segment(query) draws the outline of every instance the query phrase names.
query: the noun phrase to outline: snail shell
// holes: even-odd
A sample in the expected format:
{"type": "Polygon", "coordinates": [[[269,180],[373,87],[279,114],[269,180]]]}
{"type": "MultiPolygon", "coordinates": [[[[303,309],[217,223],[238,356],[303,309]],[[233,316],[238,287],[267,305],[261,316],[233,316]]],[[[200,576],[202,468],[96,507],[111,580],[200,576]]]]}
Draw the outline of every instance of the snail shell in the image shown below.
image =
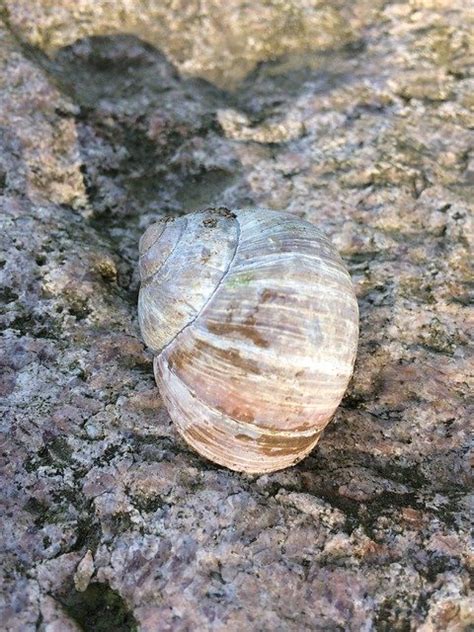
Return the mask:
{"type": "Polygon", "coordinates": [[[358,307],[349,275],[330,242],[311,224],[284,213],[261,209],[229,211],[221,208],[202,211],[178,218],[159,221],[148,228],[140,241],[140,266],[139,321],[144,342],[154,351],[154,373],[164,402],[178,430],[185,440],[202,455],[233,470],[260,473],[282,469],[299,461],[314,447],[341,400],[353,370],[358,341],[358,307]]]}

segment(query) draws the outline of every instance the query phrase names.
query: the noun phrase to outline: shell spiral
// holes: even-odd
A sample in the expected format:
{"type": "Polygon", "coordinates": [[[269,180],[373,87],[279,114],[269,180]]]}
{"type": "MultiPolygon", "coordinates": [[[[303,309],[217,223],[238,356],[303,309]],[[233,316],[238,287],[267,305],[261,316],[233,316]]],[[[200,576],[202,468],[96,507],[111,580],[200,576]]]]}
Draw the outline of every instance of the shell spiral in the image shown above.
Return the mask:
{"type": "Polygon", "coordinates": [[[311,451],[342,399],[353,370],[358,340],[358,307],[350,277],[340,258],[328,240],[311,224],[288,214],[262,209],[238,210],[209,209],[178,218],[159,221],[148,228],[140,241],[140,265],[139,322],[144,341],[154,352],[154,373],[162,398],[178,430],[187,442],[202,455],[217,463],[238,471],[261,473],[278,470],[294,464],[311,451]]]}

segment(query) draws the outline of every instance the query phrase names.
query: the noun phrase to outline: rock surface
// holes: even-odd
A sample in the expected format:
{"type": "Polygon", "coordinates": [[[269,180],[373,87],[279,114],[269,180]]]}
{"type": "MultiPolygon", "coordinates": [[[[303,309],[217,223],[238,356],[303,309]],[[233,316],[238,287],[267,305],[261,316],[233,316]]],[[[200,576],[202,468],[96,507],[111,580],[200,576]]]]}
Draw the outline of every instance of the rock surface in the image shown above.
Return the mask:
{"type": "Polygon", "coordinates": [[[474,618],[468,582],[473,557],[470,547],[469,390],[472,385],[472,219],[474,115],[473,42],[468,3],[455,0],[338,3],[320,2],[247,4],[237,0],[224,3],[195,3],[90,2],[5,0],[0,39],[0,239],[2,459],[3,506],[2,625],[8,631],[75,631],[310,630],[451,631],[472,629],[474,618]],[[238,475],[205,462],[179,441],[153,383],[151,357],[140,341],[136,318],[138,237],[159,214],[177,214],[212,204],[234,207],[256,205],[288,210],[320,226],[339,248],[354,278],[361,310],[361,340],[355,375],[344,402],[312,455],[292,469],[261,477],[238,475]]]}
{"type": "Polygon", "coordinates": [[[257,7],[240,0],[207,0],[196,2],[185,0],[153,0],[146,2],[134,0],[67,0],[60,2],[45,0],[32,4],[30,0],[5,0],[11,27],[31,44],[51,53],[86,36],[125,33],[133,34],[163,51],[182,74],[203,77],[223,87],[234,87],[260,62],[285,54],[320,49],[329,50],[356,40],[361,24],[360,15],[340,1],[301,0],[297,3],[278,0],[268,0],[257,7]]]}

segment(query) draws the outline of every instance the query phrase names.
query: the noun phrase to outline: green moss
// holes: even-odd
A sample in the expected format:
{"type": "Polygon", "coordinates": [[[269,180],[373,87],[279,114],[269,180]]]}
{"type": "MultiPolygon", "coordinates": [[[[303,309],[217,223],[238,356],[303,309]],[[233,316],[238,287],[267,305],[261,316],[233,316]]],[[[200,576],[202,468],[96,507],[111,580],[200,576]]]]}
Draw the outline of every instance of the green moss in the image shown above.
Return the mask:
{"type": "Polygon", "coordinates": [[[41,467],[54,467],[60,470],[73,463],[72,450],[64,437],[59,436],[45,444],[36,454],[29,457],[24,463],[24,467],[27,472],[32,472],[41,467]]]}
{"type": "Polygon", "coordinates": [[[128,609],[122,597],[105,584],[92,583],[83,593],[75,591],[66,598],[61,600],[66,611],[81,627],[86,632],[133,632],[139,629],[133,614],[128,609]]]}
{"type": "Polygon", "coordinates": [[[92,514],[92,508],[88,507],[90,513],[84,513],[78,520],[76,528],[76,533],[77,535],[73,550],[77,551],[84,548],[89,549],[94,553],[96,551],[100,541],[102,532],[100,526],[96,521],[92,514]]]}
{"type": "Polygon", "coordinates": [[[439,353],[443,353],[448,355],[452,355],[458,346],[462,344],[462,339],[455,333],[449,333],[443,323],[438,318],[433,318],[427,327],[425,327],[422,333],[422,342],[424,347],[428,349],[439,353]]]}
{"type": "Polygon", "coordinates": [[[429,304],[433,304],[436,302],[432,292],[432,288],[429,283],[427,283],[425,279],[417,277],[411,277],[400,280],[400,295],[405,298],[414,300],[429,304]]]}

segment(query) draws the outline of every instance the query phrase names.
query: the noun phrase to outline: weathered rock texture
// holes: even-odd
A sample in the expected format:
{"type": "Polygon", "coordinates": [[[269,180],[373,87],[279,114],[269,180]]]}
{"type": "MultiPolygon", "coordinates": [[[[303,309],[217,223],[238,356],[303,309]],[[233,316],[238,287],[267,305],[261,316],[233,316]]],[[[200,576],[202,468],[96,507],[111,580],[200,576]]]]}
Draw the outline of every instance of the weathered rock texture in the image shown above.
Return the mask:
{"type": "Polygon", "coordinates": [[[251,630],[466,631],[474,622],[467,577],[473,554],[469,547],[469,389],[472,384],[472,314],[470,310],[474,116],[473,42],[468,3],[463,1],[256,3],[164,3],[6,0],[0,46],[1,327],[2,460],[3,629],[22,632],[251,630]],[[314,222],[332,238],[352,273],[361,309],[361,342],[355,376],[344,402],[312,455],[293,469],[261,477],[239,475],[213,466],[186,448],[173,429],[154,386],[150,356],[139,339],[136,317],[138,237],[159,214],[178,214],[210,204],[237,206],[259,205],[287,210],[314,222]],[[246,72],[267,59],[239,84],[246,72]]]}
{"type": "Polygon", "coordinates": [[[176,0],[83,0],[68,1],[44,0],[33,3],[29,0],[5,0],[11,25],[29,43],[51,53],[85,36],[124,33],[133,34],[145,41],[160,48],[183,74],[203,77],[224,87],[232,87],[260,62],[292,52],[337,48],[356,39],[361,20],[356,10],[351,10],[340,1],[302,0],[295,2],[284,0],[268,0],[258,6],[238,0],[206,0],[202,1],[176,0]]]}

